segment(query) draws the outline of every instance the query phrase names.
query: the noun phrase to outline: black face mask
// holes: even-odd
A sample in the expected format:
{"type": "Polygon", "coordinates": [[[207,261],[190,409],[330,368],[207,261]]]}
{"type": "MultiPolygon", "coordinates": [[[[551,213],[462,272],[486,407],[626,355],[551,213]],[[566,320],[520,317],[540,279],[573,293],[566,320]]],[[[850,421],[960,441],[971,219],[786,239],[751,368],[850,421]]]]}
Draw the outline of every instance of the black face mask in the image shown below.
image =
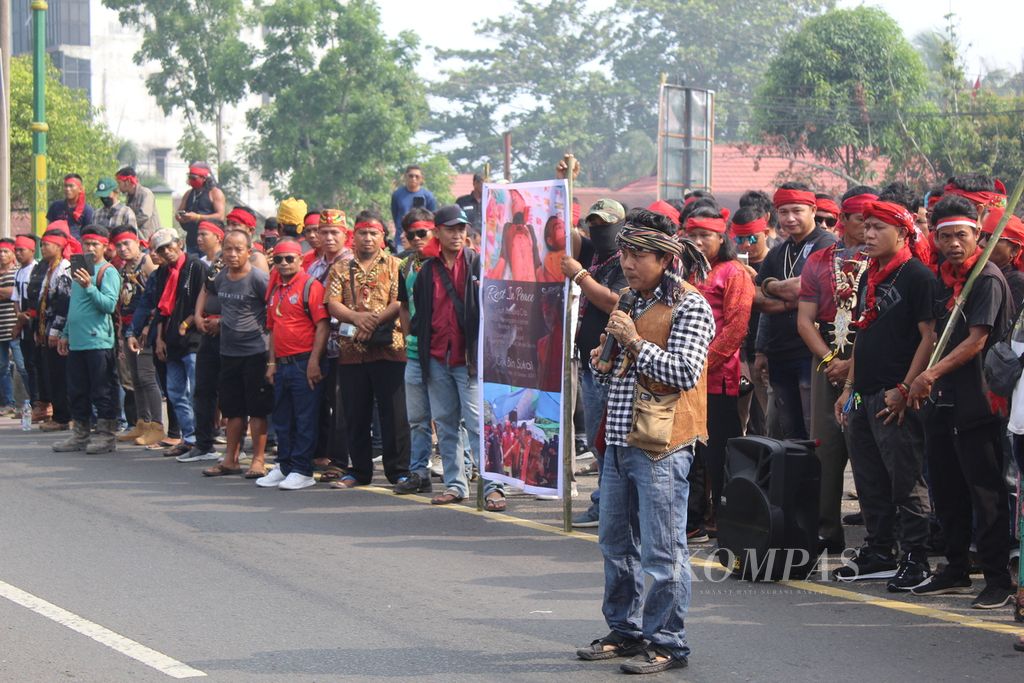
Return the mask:
{"type": "Polygon", "coordinates": [[[101,202],[104,207],[108,208],[112,207],[114,202],[113,198],[108,196],[109,197],[104,197],[100,198],[101,202]]]}
{"type": "Polygon", "coordinates": [[[594,247],[596,252],[600,255],[607,256],[612,254],[617,251],[616,238],[622,227],[622,224],[594,226],[590,228],[590,238],[594,247]]]}

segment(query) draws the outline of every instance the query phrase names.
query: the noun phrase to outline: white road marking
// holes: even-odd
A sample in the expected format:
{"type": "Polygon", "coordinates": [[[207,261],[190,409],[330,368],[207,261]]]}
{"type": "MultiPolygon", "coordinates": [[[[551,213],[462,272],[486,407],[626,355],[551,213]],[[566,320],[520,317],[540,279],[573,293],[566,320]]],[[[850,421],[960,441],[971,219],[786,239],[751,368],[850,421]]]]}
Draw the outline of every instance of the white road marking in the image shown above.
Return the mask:
{"type": "Polygon", "coordinates": [[[199,677],[205,677],[207,674],[99,625],[7,583],[0,580],[0,596],[64,626],[173,678],[180,679],[199,677]]]}

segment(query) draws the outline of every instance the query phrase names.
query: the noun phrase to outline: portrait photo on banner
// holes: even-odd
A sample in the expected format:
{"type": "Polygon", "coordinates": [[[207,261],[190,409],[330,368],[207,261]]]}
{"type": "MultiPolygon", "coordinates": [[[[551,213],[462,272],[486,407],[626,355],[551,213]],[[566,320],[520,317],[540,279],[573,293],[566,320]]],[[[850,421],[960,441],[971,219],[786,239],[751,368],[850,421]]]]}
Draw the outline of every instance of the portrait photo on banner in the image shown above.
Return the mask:
{"type": "Polygon", "coordinates": [[[485,405],[481,415],[481,435],[486,475],[535,493],[559,493],[562,475],[558,444],[564,436],[560,423],[564,369],[563,332],[575,328],[575,319],[566,321],[566,299],[569,287],[559,265],[565,254],[569,213],[565,180],[513,184],[484,184],[483,198],[485,222],[482,238],[482,311],[479,367],[485,405]]]}

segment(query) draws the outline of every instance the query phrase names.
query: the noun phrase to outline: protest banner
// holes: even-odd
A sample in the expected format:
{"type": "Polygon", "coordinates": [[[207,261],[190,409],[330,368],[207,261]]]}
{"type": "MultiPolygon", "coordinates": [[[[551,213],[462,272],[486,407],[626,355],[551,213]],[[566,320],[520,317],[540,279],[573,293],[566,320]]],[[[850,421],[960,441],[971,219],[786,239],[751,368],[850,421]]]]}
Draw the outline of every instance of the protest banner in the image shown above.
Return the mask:
{"type": "Polygon", "coordinates": [[[561,420],[563,378],[566,372],[563,350],[563,331],[575,329],[575,313],[567,315],[565,303],[569,288],[560,266],[565,250],[569,212],[566,181],[556,180],[513,184],[484,184],[482,201],[485,219],[482,234],[481,333],[479,348],[479,376],[483,398],[480,435],[484,477],[519,487],[530,493],[560,495],[564,474],[559,444],[572,437],[572,427],[561,420]]]}

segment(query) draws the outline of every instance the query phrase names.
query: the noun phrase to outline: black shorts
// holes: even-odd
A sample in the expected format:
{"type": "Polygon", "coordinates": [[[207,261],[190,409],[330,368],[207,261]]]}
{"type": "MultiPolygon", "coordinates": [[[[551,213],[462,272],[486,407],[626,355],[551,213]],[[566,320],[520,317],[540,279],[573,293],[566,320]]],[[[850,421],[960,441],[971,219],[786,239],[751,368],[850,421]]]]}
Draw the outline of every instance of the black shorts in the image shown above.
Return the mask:
{"type": "Polygon", "coordinates": [[[267,417],[273,412],[274,396],[273,386],[266,381],[267,354],[263,353],[239,357],[221,355],[221,360],[218,391],[219,405],[222,415],[226,418],[255,417],[267,417]]]}

